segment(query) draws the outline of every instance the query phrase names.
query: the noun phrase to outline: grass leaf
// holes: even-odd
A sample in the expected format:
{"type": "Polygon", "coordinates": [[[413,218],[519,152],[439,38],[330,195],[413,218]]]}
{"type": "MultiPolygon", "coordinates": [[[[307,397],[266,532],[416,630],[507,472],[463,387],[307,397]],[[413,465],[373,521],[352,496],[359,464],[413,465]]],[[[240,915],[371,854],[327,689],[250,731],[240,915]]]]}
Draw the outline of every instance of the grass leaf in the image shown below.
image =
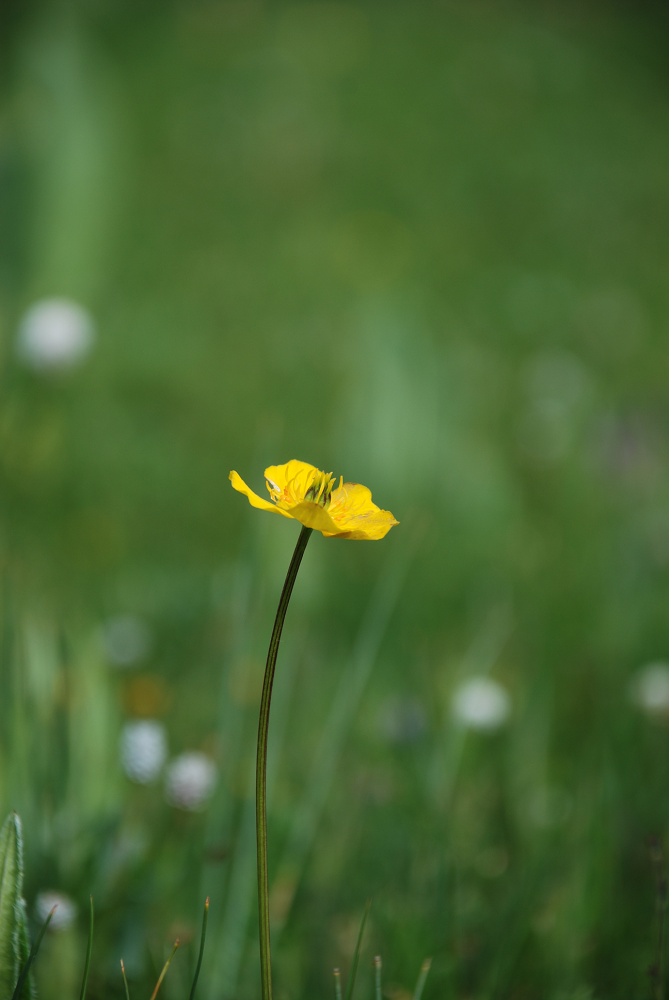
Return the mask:
{"type": "Polygon", "coordinates": [[[130,998],[128,986],[123,959],[120,960],[121,971],[125,989],[126,1000],[130,1000],[130,998]]]}
{"type": "Polygon", "coordinates": [[[162,970],[156,984],[150,1000],[155,1000],[157,994],[174,956],[180,944],[179,939],[177,939],[174,944],[173,949],[162,970]]]}
{"type": "Polygon", "coordinates": [[[422,995],[428,974],[431,967],[431,958],[428,958],[423,961],[413,995],[413,1000],[421,1000],[422,995]]]}
{"type": "MultiPolygon", "coordinates": [[[[48,915],[31,949],[27,959],[21,970],[12,996],[12,1000],[28,1000],[33,994],[30,984],[29,977],[30,970],[39,950],[44,936],[53,916],[58,906],[54,905],[48,915]]],[[[27,931],[26,933],[26,943],[27,941],[27,931]]]]}
{"type": "Polygon", "coordinates": [[[335,1000],[342,1000],[341,972],[339,968],[334,968],[333,972],[334,984],[335,996],[335,1000]]]}
{"type": "Polygon", "coordinates": [[[21,825],[18,815],[11,813],[5,821],[0,831],[0,996],[7,997],[12,996],[22,962],[22,911],[21,898],[23,873],[22,866],[22,858],[23,850],[21,825]]]}
{"type": "Polygon", "coordinates": [[[193,981],[190,994],[190,1000],[194,1000],[195,992],[201,967],[204,950],[209,909],[209,896],[205,901],[199,952],[193,981]]]}
{"type": "Polygon", "coordinates": [[[371,906],[371,899],[369,899],[366,904],[361,922],[349,977],[346,993],[346,1000],[351,1000],[353,994],[360,954],[364,931],[371,906]]]}
{"type": "Polygon", "coordinates": [[[94,921],[94,912],[93,897],[90,895],[90,917],[86,956],[82,982],[80,993],[80,1000],[84,1000],[86,991],[90,966],[92,952],[94,921]]]}

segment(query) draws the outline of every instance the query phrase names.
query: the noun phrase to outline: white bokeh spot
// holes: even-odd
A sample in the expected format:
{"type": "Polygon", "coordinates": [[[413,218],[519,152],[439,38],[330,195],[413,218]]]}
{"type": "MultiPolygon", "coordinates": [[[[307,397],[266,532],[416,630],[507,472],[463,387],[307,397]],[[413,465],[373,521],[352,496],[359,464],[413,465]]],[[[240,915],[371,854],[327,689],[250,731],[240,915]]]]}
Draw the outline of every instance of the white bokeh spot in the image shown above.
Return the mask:
{"type": "Polygon", "coordinates": [[[66,298],[49,298],[34,303],[25,313],[18,328],[16,348],[19,359],[28,367],[40,372],[52,372],[68,370],[79,364],[89,352],[93,344],[95,333],[92,317],[84,307],[66,298]]]}
{"type": "Polygon", "coordinates": [[[165,727],[157,720],[138,720],[126,724],[122,731],[120,745],[121,764],[125,774],[131,780],[140,784],[148,784],[157,778],[167,759],[168,745],[165,727]]]}
{"type": "Polygon", "coordinates": [[[507,720],[510,714],[510,698],[507,691],[497,682],[487,677],[472,677],[459,685],[453,694],[452,703],[453,716],[465,727],[478,730],[494,730],[502,726],[507,720]]]}
{"type": "Polygon", "coordinates": [[[217,777],[217,769],[211,758],[197,751],[189,751],[180,755],[170,763],[167,770],[165,792],[167,801],[175,807],[189,811],[199,811],[205,807],[214,790],[217,777]]]}
{"type": "Polygon", "coordinates": [[[37,919],[40,924],[44,923],[52,910],[56,906],[49,925],[49,931],[63,931],[70,927],[75,921],[77,914],[77,907],[73,900],[64,894],[51,890],[45,890],[37,894],[35,905],[35,911],[37,919]]]}

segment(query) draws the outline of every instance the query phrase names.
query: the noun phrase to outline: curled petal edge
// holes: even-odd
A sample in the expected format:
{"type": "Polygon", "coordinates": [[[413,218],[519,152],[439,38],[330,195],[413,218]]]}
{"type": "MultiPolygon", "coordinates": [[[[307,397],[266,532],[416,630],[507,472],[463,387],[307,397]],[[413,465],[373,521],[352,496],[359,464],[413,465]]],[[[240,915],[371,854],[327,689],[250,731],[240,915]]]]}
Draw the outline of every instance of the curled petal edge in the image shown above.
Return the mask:
{"type": "Polygon", "coordinates": [[[246,496],[251,506],[256,508],[273,512],[290,519],[291,515],[275,504],[260,497],[246,484],[234,469],[229,474],[229,478],[234,489],[246,496]]]}

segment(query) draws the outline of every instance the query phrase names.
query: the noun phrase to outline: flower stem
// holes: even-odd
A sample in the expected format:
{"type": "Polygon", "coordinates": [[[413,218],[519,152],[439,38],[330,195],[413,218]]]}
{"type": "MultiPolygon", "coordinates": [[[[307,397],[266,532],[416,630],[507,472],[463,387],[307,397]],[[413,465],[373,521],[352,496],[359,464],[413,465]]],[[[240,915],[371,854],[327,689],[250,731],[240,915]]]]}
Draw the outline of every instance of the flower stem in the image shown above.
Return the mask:
{"type": "Polygon", "coordinates": [[[271,696],[278,650],[286,613],[295,581],[312,529],[302,526],[283,587],[270,641],[262,690],[259,719],[256,765],[256,830],[258,894],[262,1000],[272,1000],[272,988],[270,942],[269,885],[268,886],[266,783],[268,736],[271,696]]]}

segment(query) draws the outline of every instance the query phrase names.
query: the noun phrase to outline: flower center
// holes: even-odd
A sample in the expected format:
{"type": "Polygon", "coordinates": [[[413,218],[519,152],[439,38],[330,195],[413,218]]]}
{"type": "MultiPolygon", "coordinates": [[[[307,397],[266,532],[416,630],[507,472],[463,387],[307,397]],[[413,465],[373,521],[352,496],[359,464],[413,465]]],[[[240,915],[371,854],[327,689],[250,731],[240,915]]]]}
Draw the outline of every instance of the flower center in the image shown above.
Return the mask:
{"type": "Polygon", "coordinates": [[[331,500],[332,490],[336,480],[330,477],[333,475],[329,473],[318,472],[315,476],[311,485],[306,492],[304,499],[318,504],[326,508],[331,500]]]}

